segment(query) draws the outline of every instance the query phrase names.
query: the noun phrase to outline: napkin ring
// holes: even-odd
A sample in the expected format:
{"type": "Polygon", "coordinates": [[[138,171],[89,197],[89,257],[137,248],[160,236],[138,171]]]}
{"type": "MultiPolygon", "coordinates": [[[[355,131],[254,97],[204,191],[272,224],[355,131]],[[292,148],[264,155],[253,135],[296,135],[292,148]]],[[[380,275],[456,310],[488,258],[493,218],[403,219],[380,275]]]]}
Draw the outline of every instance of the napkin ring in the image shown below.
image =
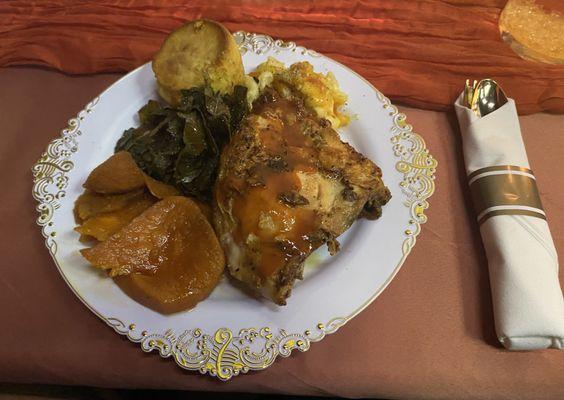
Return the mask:
{"type": "Polygon", "coordinates": [[[546,216],[543,209],[535,179],[532,170],[524,167],[509,165],[500,165],[481,168],[468,175],[471,196],[478,220],[480,225],[491,217],[499,215],[523,215],[540,218],[546,220],[546,216]]]}

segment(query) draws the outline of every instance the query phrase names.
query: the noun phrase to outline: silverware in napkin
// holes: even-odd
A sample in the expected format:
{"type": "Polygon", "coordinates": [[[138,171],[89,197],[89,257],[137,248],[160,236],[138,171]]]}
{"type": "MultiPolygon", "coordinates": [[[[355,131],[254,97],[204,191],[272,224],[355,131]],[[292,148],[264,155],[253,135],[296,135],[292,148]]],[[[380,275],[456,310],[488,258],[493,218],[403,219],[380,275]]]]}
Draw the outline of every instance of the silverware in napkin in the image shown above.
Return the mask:
{"type": "Polygon", "coordinates": [[[510,350],[531,350],[551,347],[564,349],[564,300],[558,278],[558,259],[541,201],[534,174],[530,167],[522,137],[514,101],[506,96],[498,84],[489,78],[477,83],[467,82],[466,88],[455,103],[455,107],[463,139],[463,150],[470,191],[488,261],[496,332],[501,343],[510,350]]]}

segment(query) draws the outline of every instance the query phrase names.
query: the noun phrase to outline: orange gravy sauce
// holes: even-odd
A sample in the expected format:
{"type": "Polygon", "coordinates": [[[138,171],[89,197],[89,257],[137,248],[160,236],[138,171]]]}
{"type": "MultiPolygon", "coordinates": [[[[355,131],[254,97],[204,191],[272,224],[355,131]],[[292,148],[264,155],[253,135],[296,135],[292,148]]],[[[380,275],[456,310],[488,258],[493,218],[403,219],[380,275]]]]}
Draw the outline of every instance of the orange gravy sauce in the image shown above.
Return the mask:
{"type": "Polygon", "coordinates": [[[295,122],[296,105],[288,100],[276,97],[275,101],[260,105],[254,112],[259,113],[272,112],[282,116],[275,126],[264,129],[259,133],[261,142],[267,154],[278,159],[286,167],[274,168],[265,164],[256,166],[253,172],[264,185],[258,186],[244,185],[239,192],[244,194],[234,196],[232,206],[234,215],[238,216],[239,223],[234,234],[235,241],[243,245],[250,240],[258,238],[260,255],[256,271],[259,277],[266,279],[276,272],[292,258],[307,256],[314,248],[309,236],[314,230],[317,224],[317,216],[314,210],[298,206],[291,207],[280,200],[281,193],[297,192],[302,188],[297,172],[315,171],[316,150],[311,139],[302,133],[299,122],[295,122]]]}

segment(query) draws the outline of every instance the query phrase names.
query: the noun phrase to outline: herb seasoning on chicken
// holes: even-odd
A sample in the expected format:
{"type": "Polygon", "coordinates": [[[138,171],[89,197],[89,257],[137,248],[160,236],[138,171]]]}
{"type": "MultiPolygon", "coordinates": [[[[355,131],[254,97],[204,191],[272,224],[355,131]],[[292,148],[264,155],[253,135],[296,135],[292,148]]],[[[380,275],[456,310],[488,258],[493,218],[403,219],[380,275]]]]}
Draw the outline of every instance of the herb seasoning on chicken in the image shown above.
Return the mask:
{"type": "Polygon", "coordinates": [[[256,101],[252,113],[244,119],[240,128],[222,152],[215,189],[216,205],[214,215],[216,230],[226,254],[231,275],[280,305],[285,304],[296,279],[302,278],[304,260],[319,246],[327,244],[331,253],[338,251],[337,237],[348,229],[358,217],[378,218],[381,214],[381,208],[392,196],[382,181],[380,168],[349,145],[341,141],[337,132],[331,128],[329,121],[317,117],[313,111],[305,107],[303,100],[291,87],[279,81],[273,88],[267,88],[256,101]]]}

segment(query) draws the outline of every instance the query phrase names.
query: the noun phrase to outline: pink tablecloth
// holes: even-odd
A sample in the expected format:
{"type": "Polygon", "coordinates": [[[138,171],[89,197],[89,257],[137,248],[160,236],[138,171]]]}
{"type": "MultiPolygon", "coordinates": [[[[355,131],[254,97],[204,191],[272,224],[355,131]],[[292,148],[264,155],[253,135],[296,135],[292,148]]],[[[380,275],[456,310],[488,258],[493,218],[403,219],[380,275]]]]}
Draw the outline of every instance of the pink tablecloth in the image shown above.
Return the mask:
{"type": "MultiPolygon", "coordinates": [[[[405,109],[409,121],[426,140],[429,148],[439,162],[436,191],[428,211],[429,220],[401,271],[381,296],[363,312],[335,334],[314,345],[307,353],[294,353],[289,359],[280,359],[268,370],[238,377],[227,383],[181,370],[171,361],[148,354],[115,333],[83,306],[62,280],[50,258],[35,220],[37,216],[31,194],[32,177],[30,169],[46,146],[85,103],[116,79],[118,75],[72,77],[36,69],[0,69],[0,176],[3,187],[3,199],[1,205],[0,268],[0,382],[49,383],[131,388],[181,388],[185,389],[403,398],[499,398],[564,399],[564,352],[552,350],[524,353],[509,353],[498,346],[494,331],[486,261],[467,193],[457,124],[454,114],[405,109]]],[[[559,164],[564,146],[564,117],[539,114],[520,118],[525,141],[558,251],[564,255],[564,171],[559,164]]]]}

